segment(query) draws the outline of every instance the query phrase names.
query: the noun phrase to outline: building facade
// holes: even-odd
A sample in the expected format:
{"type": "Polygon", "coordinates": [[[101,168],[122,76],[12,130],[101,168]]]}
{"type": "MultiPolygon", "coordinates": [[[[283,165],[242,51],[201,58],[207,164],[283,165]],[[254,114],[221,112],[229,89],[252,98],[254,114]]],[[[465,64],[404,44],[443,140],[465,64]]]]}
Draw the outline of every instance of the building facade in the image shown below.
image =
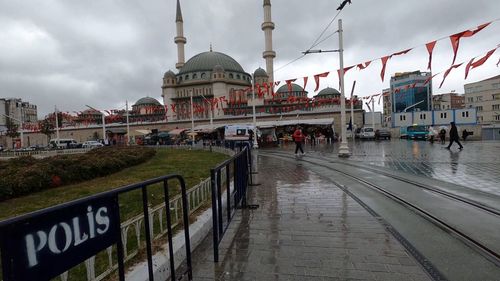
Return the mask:
{"type": "Polygon", "coordinates": [[[432,81],[430,72],[412,71],[414,72],[409,72],[397,73],[391,77],[390,83],[392,112],[394,113],[408,111],[417,111],[432,110],[432,81]]]}
{"type": "Polygon", "coordinates": [[[433,102],[432,102],[434,111],[435,110],[458,109],[461,109],[465,107],[465,97],[463,94],[459,94],[455,93],[451,92],[453,93],[447,93],[435,95],[432,98],[433,102]]]}
{"type": "Polygon", "coordinates": [[[465,108],[473,108],[477,109],[478,124],[500,124],[500,75],[498,75],[493,77],[473,83],[466,84],[464,85],[465,97],[465,108]]]}
{"type": "Polygon", "coordinates": [[[16,98],[0,98],[0,131],[4,131],[6,128],[7,120],[8,116],[12,117],[14,123],[18,124],[20,119],[23,122],[24,126],[29,126],[38,122],[37,111],[37,106],[29,103],[30,102],[24,102],[20,99],[16,98]]]}

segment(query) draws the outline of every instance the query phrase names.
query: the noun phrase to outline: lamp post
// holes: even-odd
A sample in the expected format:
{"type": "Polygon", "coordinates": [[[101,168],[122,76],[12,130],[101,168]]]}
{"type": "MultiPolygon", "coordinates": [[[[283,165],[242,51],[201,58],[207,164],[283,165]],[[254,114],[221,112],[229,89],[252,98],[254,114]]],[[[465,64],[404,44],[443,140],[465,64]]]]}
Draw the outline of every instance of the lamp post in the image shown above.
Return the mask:
{"type": "Polygon", "coordinates": [[[128,102],[126,99],[126,117],[127,133],[127,141],[126,143],[128,147],[130,144],[130,132],[129,119],[128,102]]]}
{"type": "Polygon", "coordinates": [[[350,154],[347,142],[346,130],[345,123],[346,125],[345,106],[344,78],[343,57],[343,37],[342,20],[340,19],[338,20],[339,44],[339,55],[340,71],[341,105],[341,132],[342,140],[339,149],[338,155],[341,157],[349,157],[350,154]]]}
{"type": "Polygon", "coordinates": [[[18,119],[2,113],[0,113],[2,115],[6,117],[16,121],[20,123],[20,135],[21,143],[21,147],[24,147],[24,141],[23,128],[22,113],[21,115],[21,119],[18,119]]]}
{"type": "Polygon", "coordinates": [[[194,135],[194,123],[193,106],[193,90],[191,90],[190,93],[190,104],[191,118],[191,122],[192,130],[191,128],[192,143],[192,147],[194,147],[195,136],[194,135]]]}
{"type": "Polygon", "coordinates": [[[103,112],[92,107],[88,105],[85,105],[89,108],[96,111],[101,113],[102,117],[102,125],[103,135],[103,139],[106,145],[107,142],[106,141],[106,134],[105,121],[105,117],[104,112],[103,112]]]}
{"type": "Polygon", "coordinates": [[[340,18],[338,21],[339,45],[339,50],[308,50],[302,53],[305,54],[316,53],[335,52],[339,52],[339,61],[340,67],[339,71],[340,77],[341,106],[341,138],[342,140],[339,149],[338,153],[339,157],[349,157],[350,155],[349,149],[347,141],[346,122],[346,117],[345,112],[346,108],[345,104],[344,81],[343,55],[343,36],[342,21],[340,18]]]}
{"type": "Polygon", "coordinates": [[[252,73],[252,100],[253,118],[253,126],[254,130],[253,135],[253,148],[258,148],[257,133],[256,118],[255,99],[255,83],[254,76],[252,73]]]}
{"type": "Polygon", "coordinates": [[[213,110],[213,106],[212,102],[211,102],[201,93],[202,98],[207,102],[209,103],[210,109],[210,127],[212,131],[214,129],[213,122],[213,117],[214,113],[213,110]]]}

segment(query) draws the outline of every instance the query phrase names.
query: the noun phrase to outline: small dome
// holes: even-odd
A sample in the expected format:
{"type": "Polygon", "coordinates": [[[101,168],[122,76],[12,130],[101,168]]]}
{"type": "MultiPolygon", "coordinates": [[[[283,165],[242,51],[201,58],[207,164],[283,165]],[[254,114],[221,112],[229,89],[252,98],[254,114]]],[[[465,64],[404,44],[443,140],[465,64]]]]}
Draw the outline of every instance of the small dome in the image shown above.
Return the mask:
{"type": "Polygon", "coordinates": [[[134,106],[149,105],[159,105],[161,106],[160,102],[154,98],[150,97],[144,97],[140,99],[134,104],[134,106]]]}
{"type": "Polygon", "coordinates": [[[214,72],[223,72],[225,71],[223,66],[222,66],[218,64],[214,66],[213,69],[214,72]]]}
{"type": "MultiPolygon", "coordinates": [[[[302,92],[305,90],[302,87],[294,83],[291,83],[292,88],[292,92],[302,92]]],[[[277,93],[287,93],[289,92],[288,85],[286,84],[282,86],[277,90],[277,93]]]]}
{"type": "Polygon", "coordinates": [[[339,91],[333,88],[329,87],[323,89],[316,95],[319,96],[339,96],[342,94],[339,91]]]}
{"type": "Polygon", "coordinates": [[[259,68],[255,70],[254,75],[254,77],[263,77],[267,78],[269,77],[265,70],[259,67],[259,68]]]}
{"type": "Polygon", "coordinates": [[[175,78],[175,73],[173,71],[169,70],[166,72],[165,71],[164,77],[167,78],[167,77],[170,78],[175,78]]]}

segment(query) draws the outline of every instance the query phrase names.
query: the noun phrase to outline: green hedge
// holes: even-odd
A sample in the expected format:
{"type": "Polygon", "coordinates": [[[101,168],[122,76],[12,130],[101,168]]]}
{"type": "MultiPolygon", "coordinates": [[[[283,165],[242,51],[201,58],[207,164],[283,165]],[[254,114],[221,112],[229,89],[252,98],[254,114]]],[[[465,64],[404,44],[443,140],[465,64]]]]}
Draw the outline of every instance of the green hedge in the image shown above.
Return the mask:
{"type": "Polygon", "coordinates": [[[22,196],[46,189],[68,184],[71,184],[114,173],[128,167],[142,163],[153,157],[156,153],[154,149],[142,147],[104,147],[94,149],[84,154],[61,155],[42,159],[36,159],[30,156],[21,157],[0,163],[0,201],[22,196]]]}

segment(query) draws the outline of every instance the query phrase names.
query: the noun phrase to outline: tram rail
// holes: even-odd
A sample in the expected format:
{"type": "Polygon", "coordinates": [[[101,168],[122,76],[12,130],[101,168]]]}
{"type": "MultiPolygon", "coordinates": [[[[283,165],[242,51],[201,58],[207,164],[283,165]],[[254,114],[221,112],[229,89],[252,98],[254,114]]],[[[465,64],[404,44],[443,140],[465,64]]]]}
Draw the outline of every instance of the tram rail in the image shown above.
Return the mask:
{"type": "MultiPolygon", "coordinates": [[[[313,158],[301,158],[300,161],[324,168],[341,174],[349,178],[382,194],[386,197],[412,210],[419,215],[438,227],[449,233],[476,251],[499,268],[500,266],[500,252],[487,246],[485,242],[466,233],[465,230],[453,225],[437,215],[432,213],[432,210],[427,210],[403,198],[403,197],[364,178],[330,166],[322,162],[326,162],[335,164],[348,165],[360,169],[368,171],[421,188],[439,195],[443,198],[461,203],[468,207],[472,207],[481,210],[486,214],[496,217],[500,217],[500,211],[469,199],[444,191],[436,189],[424,184],[407,179],[385,172],[362,165],[357,165],[344,162],[332,162],[331,159],[313,158]]],[[[281,158],[294,159],[291,155],[283,153],[266,151],[263,155],[276,156],[281,158]]],[[[350,196],[357,196],[348,191],[346,187],[337,181],[330,179],[336,186],[349,193],[350,196]]],[[[361,200],[353,198],[357,201],[361,200]]],[[[366,208],[367,204],[363,204],[366,208]]]]}

